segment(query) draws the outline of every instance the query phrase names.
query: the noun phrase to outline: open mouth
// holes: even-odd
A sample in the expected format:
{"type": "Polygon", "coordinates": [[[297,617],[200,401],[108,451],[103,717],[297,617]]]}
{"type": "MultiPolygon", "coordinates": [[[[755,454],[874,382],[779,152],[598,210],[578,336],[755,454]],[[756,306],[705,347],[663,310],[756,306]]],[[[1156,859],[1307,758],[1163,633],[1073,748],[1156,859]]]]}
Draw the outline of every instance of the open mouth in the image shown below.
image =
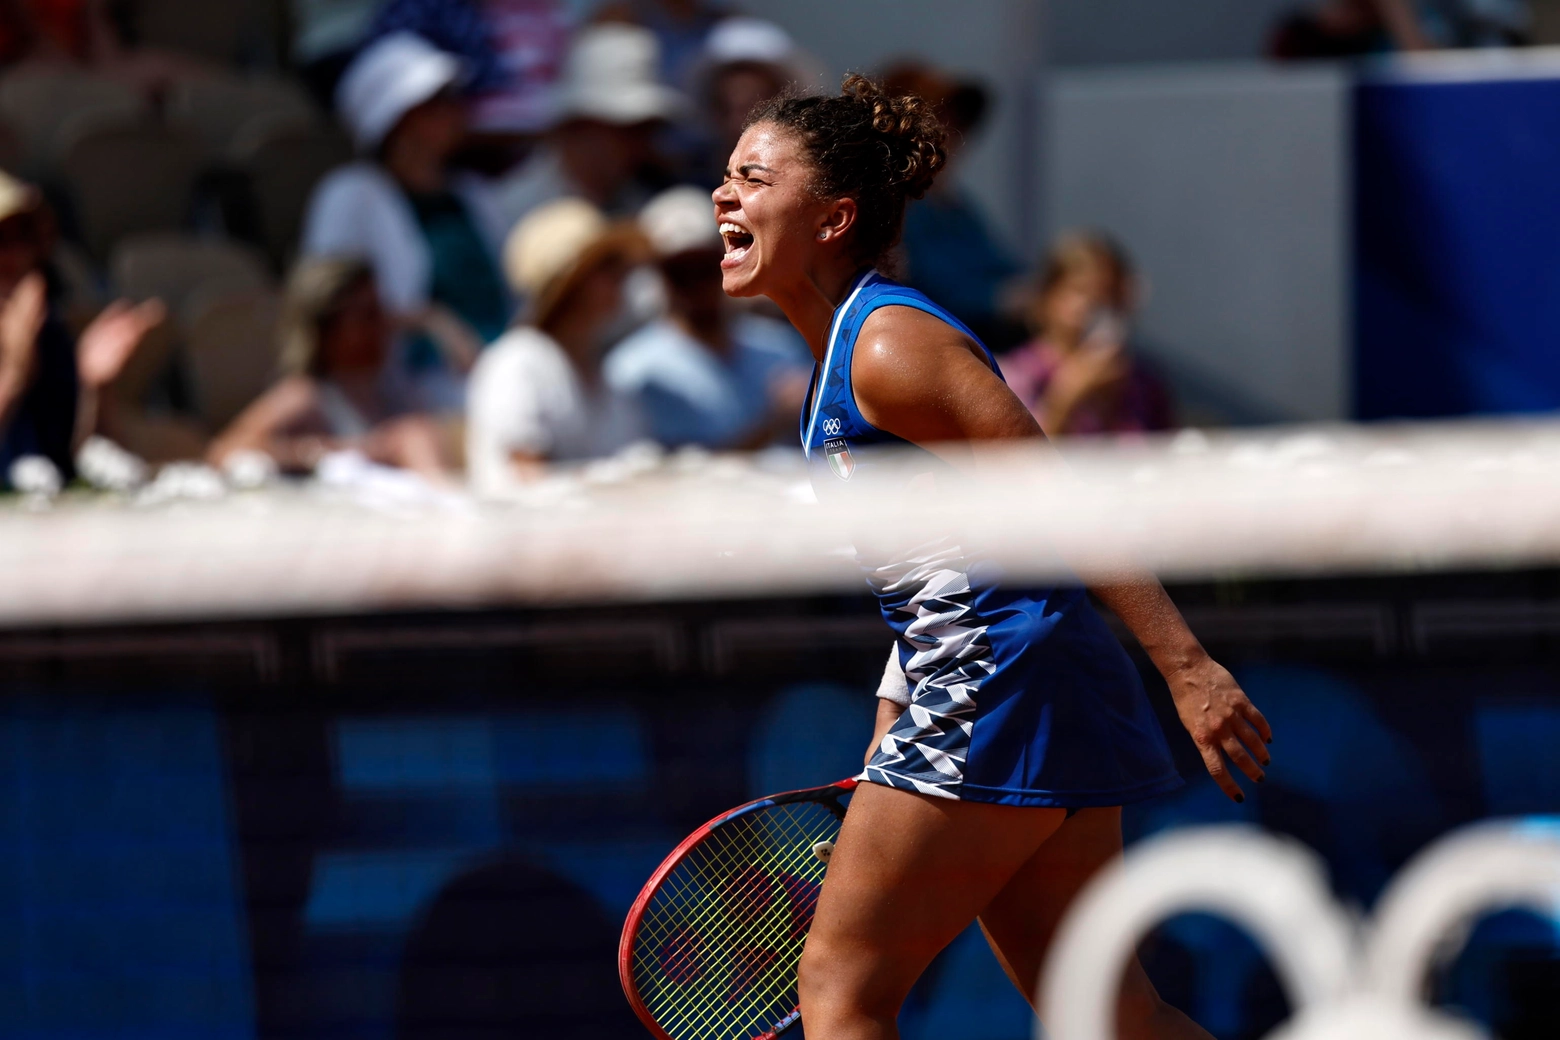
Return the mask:
{"type": "Polygon", "coordinates": [[[719,228],[725,247],[725,255],[722,262],[722,267],[731,267],[741,263],[754,243],[754,236],[746,230],[730,222],[722,222],[719,228]]]}

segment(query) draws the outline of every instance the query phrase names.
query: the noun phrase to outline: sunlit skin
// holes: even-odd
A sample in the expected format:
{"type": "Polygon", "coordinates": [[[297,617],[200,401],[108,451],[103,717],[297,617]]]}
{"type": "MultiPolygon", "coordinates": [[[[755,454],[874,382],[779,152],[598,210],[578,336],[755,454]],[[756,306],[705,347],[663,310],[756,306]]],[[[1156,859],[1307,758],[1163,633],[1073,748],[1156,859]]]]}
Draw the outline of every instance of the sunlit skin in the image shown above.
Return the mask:
{"type": "Polygon", "coordinates": [[[854,199],[821,199],[811,188],[812,172],[800,143],[771,124],[758,123],[743,133],[731,155],[723,182],[712,194],[717,222],[738,228],[740,233],[725,233],[727,252],[721,263],[723,289],[732,297],[766,296],[780,307],[820,359],[832,315],[861,266],[846,246],[858,212],[854,199]]]}
{"type": "MultiPolygon", "coordinates": [[[[862,784],[841,831],[799,970],[802,1017],[816,1040],[893,1040],[899,1007],[932,959],[978,915],[999,959],[1020,991],[1032,997],[1052,933],[1073,896],[1092,873],[1120,852],[1119,808],[1086,809],[1065,820],[1063,811],[934,799],[875,784],[862,784]]],[[[832,317],[864,266],[852,241],[858,209],[854,199],[822,197],[812,186],[812,170],[802,143],[774,124],[759,122],[743,133],[731,155],[724,182],[712,195],[727,250],[721,264],[723,288],[734,297],[766,296],[780,307],[822,361],[832,317]]],[[[852,357],[851,378],[856,404],[867,422],[962,466],[981,465],[975,446],[984,441],[1045,438],[1034,418],[1002,381],[976,343],[933,315],[901,305],[879,308],[864,322],[852,357]]],[[[1230,675],[1207,655],[1157,581],[1145,574],[1094,587],[1099,598],[1120,617],[1162,673],[1211,775],[1230,798],[1243,800],[1228,763],[1260,782],[1272,732],[1230,675]]],[[[1161,1000],[1135,959],[1126,972],[1118,1005],[1119,1034],[1131,1040],[1207,1040],[1207,1033],[1161,1000]]],[[[868,756],[902,711],[883,700],[868,756]]]]}

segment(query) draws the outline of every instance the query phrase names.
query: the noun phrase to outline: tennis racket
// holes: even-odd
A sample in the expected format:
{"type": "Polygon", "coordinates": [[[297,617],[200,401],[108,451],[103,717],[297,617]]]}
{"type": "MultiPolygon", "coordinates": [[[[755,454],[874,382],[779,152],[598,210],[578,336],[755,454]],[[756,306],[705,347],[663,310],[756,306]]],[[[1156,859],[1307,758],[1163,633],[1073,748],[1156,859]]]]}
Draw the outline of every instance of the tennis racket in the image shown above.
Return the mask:
{"type": "Polygon", "coordinates": [[[714,818],[683,841],[656,870],[632,906],[620,940],[619,971],[625,994],[639,1017],[658,1040],[770,1040],[800,1019],[796,969],[815,909],[828,859],[846,811],[842,802],[858,783],[852,778],[825,787],[789,792],[754,801],[714,818]]]}

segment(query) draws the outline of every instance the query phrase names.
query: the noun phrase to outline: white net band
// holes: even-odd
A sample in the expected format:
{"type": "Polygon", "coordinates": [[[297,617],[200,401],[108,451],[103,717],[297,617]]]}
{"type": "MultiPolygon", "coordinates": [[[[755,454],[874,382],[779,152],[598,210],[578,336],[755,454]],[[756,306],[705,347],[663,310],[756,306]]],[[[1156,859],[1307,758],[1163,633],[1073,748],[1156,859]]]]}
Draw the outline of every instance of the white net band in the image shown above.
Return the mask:
{"type": "Polygon", "coordinates": [[[710,456],[629,457],[543,481],[506,503],[478,503],[457,494],[422,492],[404,478],[232,494],[210,501],[62,500],[42,510],[19,501],[0,509],[0,625],[369,612],[396,609],[649,601],[862,590],[850,532],[868,531],[886,544],[912,545],[954,533],[1016,581],[1103,577],[1135,564],[1172,579],[1542,566],[1560,561],[1560,422],[1283,430],[1210,436],[1194,433],[1127,446],[1069,445],[1066,466],[1034,447],[995,450],[981,460],[978,475],[911,494],[859,494],[841,504],[818,505],[801,467],[710,456]]]}

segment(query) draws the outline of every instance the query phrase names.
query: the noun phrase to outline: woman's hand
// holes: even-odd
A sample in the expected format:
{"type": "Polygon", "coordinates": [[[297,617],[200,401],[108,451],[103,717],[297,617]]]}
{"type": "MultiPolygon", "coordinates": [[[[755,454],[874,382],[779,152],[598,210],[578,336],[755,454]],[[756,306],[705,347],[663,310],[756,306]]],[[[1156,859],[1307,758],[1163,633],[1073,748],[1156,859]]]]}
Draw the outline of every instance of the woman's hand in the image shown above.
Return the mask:
{"type": "Polygon", "coordinates": [[[88,389],[99,389],[116,379],[133,353],[149,332],[165,320],[167,312],[161,300],[152,299],[135,306],[121,299],[111,303],[81,332],[77,347],[77,362],[80,381],[88,389]]]}
{"type": "Polygon", "coordinates": [[[447,483],[451,478],[453,464],[445,447],[451,433],[431,416],[412,414],[388,420],[378,425],[363,438],[360,447],[370,459],[381,464],[410,470],[436,483],[447,483]]]}
{"type": "Polygon", "coordinates": [[[1131,374],[1131,365],[1121,342],[1096,335],[1085,341],[1058,366],[1035,409],[1037,417],[1048,435],[1062,435],[1069,432],[1076,412],[1083,406],[1117,392],[1131,374]]]}
{"type": "Polygon", "coordinates": [[[1225,757],[1255,782],[1262,782],[1271,757],[1266,746],[1272,739],[1272,732],[1267,722],[1227,670],[1204,654],[1196,662],[1167,674],[1166,679],[1180,718],[1202,756],[1208,772],[1228,797],[1237,802],[1244,802],[1244,795],[1230,773],[1225,757]]]}

